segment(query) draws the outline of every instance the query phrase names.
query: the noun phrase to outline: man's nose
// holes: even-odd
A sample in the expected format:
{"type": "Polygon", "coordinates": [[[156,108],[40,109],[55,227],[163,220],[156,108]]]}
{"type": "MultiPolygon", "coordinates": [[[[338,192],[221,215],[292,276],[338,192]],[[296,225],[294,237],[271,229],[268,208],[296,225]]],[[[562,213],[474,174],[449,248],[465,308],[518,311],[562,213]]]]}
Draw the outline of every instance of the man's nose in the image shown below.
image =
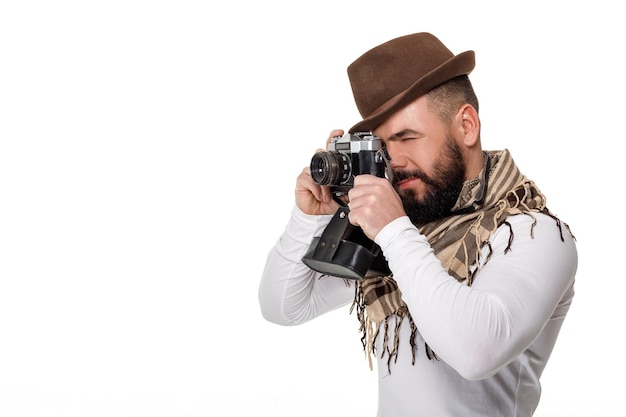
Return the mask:
{"type": "Polygon", "coordinates": [[[405,168],[407,163],[407,159],[404,155],[403,153],[395,151],[392,149],[387,148],[387,154],[390,159],[390,165],[392,169],[401,168],[405,168]]]}

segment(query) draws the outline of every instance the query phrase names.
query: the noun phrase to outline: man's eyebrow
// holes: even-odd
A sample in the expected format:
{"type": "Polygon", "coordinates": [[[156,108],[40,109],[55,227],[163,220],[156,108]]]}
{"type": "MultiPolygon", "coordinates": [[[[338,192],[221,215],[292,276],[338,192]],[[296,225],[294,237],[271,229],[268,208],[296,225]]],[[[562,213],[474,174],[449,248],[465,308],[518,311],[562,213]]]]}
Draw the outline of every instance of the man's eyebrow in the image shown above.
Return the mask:
{"type": "Polygon", "coordinates": [[[397,140],[410,135],[419,135],[419,132],[417,132],[411,129],[404,129],[392,135],[386,140],[391,141],[397,140]]]}

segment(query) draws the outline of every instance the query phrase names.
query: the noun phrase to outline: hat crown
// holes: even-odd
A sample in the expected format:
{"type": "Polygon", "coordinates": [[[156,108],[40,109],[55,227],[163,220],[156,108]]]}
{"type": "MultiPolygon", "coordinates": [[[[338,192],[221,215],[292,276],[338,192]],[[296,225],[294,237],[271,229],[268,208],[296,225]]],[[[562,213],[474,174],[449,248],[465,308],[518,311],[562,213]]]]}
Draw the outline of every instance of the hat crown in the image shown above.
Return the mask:
{"type": "Polygon", "coordinates": [[[455,56],[440,40],[430,33],[422,32],[396,38],[375,47],[363,54],[348,67],[348,74],[356,105],[361,115],[365,120],[351,129],[352,133],[357,126],[362,130],[370,130],[386,116],[403,104],[408,104],[407,100],[417,98],[446,81],[459,75],[468,74],[474,68],[474,55],[471,51],[455,56]]]}
{"type": "Polygon", "coordinates": [[[357,108],[363,117],[367,117],[385,102],[407,89],[418,79],[453,57],[452,52],[434,36],[428,33],[419,33],[417,34],[404,36],[387,42],[372,49],[364,54],[348,67],[348,72],[353,92],[368,91],[368,94],[355,95],[357,108]]]}

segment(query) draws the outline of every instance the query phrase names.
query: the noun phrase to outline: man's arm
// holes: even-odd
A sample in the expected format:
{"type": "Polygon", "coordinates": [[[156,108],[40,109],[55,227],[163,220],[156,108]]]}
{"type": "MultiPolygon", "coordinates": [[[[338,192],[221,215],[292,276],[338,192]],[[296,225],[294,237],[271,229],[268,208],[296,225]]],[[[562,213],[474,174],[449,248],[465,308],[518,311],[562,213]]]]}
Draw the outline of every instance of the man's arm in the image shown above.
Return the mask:
{"type": "Polygon", "coordinates": [[[354,298],[354,287],[346,284],[345,279],[328,276],[323,276],[308,267],[301,262],[302,257],[308,248],[314,236],[320,236],[333,215],[318,216],[304,214],[298,207],[294,207],[291,218],[283,234],[275,246],[269,253],[259,288],[259,298],[262,314],[269,321],[283,325],[294,325],[303,323],[329,311],[348,304],[354,298]]]}
{"type": "Polygon", "coordinates": [[[425,239],[406,217],[396,220],[383,229],[375,239],[383,251],[418,329],[426,341],[439,357],[468,379],[480,379],[492,375],[528,348],[542,331],[566,293],[571,293],[577,264],[577,254],[574,239],[563,229],[563,242],[555,221],[547,216],[538,214],[533,239],[530,232],[532,218],[524,215],[513,216],[508,219],[514,235],[510,252],[504,254],[511,233],[508,227],[502,227],[492,236],[491,245],[493,252],[490,259],[476,275],[471,287],[452,278],[442,266],[425,239]]]}

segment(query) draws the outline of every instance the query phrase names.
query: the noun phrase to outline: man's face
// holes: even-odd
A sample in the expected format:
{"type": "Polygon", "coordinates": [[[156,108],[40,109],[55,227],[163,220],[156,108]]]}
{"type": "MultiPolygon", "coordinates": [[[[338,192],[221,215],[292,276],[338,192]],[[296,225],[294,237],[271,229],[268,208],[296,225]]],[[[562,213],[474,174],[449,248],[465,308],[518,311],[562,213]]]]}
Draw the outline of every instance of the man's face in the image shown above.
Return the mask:
{"type": "Polygon", "coordinates": [[[391,159],[391,167],[393,171],[393,186],[401,197],[406,212],[413,223],[420,224],[448,216],[458,198],[465,179],[465,166],[461,150],[449,128],[442,123],[437,116],[428,109],[425,96],[420,98],[392,115],[380,126],[376,129],[376,134],[383,139],[391,159]]]}

